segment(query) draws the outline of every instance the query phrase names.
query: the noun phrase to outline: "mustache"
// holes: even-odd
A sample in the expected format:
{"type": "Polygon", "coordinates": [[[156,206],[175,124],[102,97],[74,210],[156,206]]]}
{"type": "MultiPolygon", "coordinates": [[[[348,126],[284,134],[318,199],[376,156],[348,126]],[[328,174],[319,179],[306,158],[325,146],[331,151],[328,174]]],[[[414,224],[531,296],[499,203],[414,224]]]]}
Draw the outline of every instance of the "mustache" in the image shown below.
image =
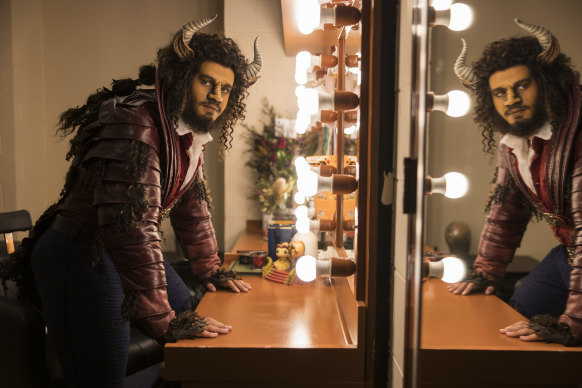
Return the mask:
{"type": "Polygon", "coordinates": [[[219,103],[214,101],[207,101],[200,104],[203,105],[209,105],[214,106],[217,110],[219,113],[221,110],[219,103]]]}
{"type": "Polygon", "coordinates": [[[529,107],[524,105],[520,103],[521,104],[515,104],[506,108],[504,115],[508,115],[513,113],[516,111],[524,109],[529,109],[529,107]]]}

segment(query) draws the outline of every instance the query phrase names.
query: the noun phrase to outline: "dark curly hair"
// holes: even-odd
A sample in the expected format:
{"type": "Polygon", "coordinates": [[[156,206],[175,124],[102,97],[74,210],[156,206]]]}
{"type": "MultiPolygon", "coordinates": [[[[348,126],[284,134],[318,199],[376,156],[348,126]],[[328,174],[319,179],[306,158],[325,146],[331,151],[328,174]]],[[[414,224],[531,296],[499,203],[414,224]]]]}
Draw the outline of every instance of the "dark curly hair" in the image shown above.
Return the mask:
{"type": "Polygon", "coordinates": [[[489,85],[489,77],[494,73],[515,66],[524,65],[528,67],[532,76],[540,88],[540,95],[553,128],[558,128],[561,124],[567,109],[567,100],[571,83],[574,79],[574,73],[571,67],[571,59],[562,53],[550,64],[539,62],[537,56],[543,51],[536,37],[527,36],[500,40],[489,44],[485,49],[482,55],[472,66],[474,72],[478,77],[474,92],[477,102],[474,112],[474,122],[481,126],[483,139],[483,150],[490,154],[495,145],[494,134],[498,129],[497,123],[503,119],[495,109],[493,102],[489,85]]]}
{"type": "Polygon", "coordinates": [[[247,90],[250,85],[245,79],[245,71],[248,65],[237,44],[232,39],[216,34],[195,33],[189,45],[195,54],[182,59],[175,53],[172,42],[158,51],[158,74],[162,82],[162,87],[165,98],[165,109],[169,119],[176,125],[178,120],[184,109],[194,76],[198,73],[203,62],[208,61],[215,62],[234,71],[234,84],[232,88],[227,106],[222,114],[216,119],[216,126],[221,129],[220,142],[226,150],[231,147],[233,128],[238,119],[244,119],[246,105],[244,100],[248,94],[247,90]]]}

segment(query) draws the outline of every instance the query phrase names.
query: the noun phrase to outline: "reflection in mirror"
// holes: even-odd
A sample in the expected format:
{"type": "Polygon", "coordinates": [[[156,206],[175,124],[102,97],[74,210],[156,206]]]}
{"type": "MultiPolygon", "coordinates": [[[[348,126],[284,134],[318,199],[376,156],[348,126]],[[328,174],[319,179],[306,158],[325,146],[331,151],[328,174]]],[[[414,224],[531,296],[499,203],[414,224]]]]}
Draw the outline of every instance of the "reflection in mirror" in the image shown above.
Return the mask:
{"type": "MultiPolygon", "coordinates": [[[[440,26],[431,29],[430,90],[442,95],[453,89],[463,89],[453,71],[454,63],[462,48],[461,37],[468,42],[467,64],[471,64],[478,58],[487,44],[502,38],[527,35],[513,21],[514,17],[544,25],[558,38],[562,51],[572,58],[572,62],[579,69],[582,63],[582,48],[577,42],[580,30],[578,16],[582,8],[582,3],[575,0],[559,2],[560,7],[552,6],[549,13],[547,1],[513,0],[499,0],[484,2],[476,0],[464,0],[474,11],[473,25],[461,34],[440,26]]],[[[440,112],[429,114],[427,172],[433,176],[440,176],[449,171],[459,171],[469,178],[470,190],[464,198],[452,200],[439,196],[428,197],[426,212],[426,229],[425,240],[428,245],[443,250],[447,249],[444,232],[447,225],[455,220],[467,223],[471,230],[471,253],[476,253],[484,218],[484,209],[491,186],[496,157],[483,152],[481,130],[473,121],[472,109],[468,115],[453,119],[440,112]]],[[[530,223],[517,254],[530,256],[541,259],[556,242],[545,223],[530,223]]]]}
{"type": "MultiPolygon", "coordinates": [[[[485,218],[484,210],[487,202],[492,199],[493,208],[510,196],[515,187],[522,187],[527,194],[526,184],[519,178],[513,185],[505,184],[492,191],[497,157],[497,147],[490,153],[482,151],[488,144],[482,135],[482,129],[473,119],[474,113],[454,119],[441,112],[429,114],[428,137],[427,174],[438,177],[449,171],[458,171],[469,177],[469,191],[465,197],[454,200],[441,196],[427,196],[425,228],[425,243],[437,251],[448,252],[452,249],[449,233],[452,225],[463,225],[469,246],[468,253],[472,259],[476,255],[485,218]]],[[[443,95],[451,90],[462,88],[452,69],[462,47],[461,38],[465,39],[468,47],[466,61],[469,66],[480,57],[487,44],[503,38],[533,36],[514,22],[514,18],[545,26],[557,38],[562,52],[571,58],[575,71],[582,63],[582,47],[577,43],[580,31],[579,15],[582,10],[582,3],[574,0],[561,2],[552,6],[546,1],[514,0],[496,0],[492,1],[464,0],[473,10],[473,25],[461,33],[436,25],[431,31],[429,89],[437,95],[443,95]]],[[[559,242],[545,221],[536,222],[534,213],[514,260],[507,271],[510,276],[513,266],[526,263],[528,271],[544,258],[550,250],[561,242],[572,243],[572,221],[562,223],[553,216],[539,216],[544,211],[559,213],[554,207],[565,207],[560,216],[572,217],[568,210],[571,184],[568,180],[558,181],[558,168],[545,180],[544,171],[552,166],[554,148],[574,144],[574,135],[562,142],[555,141],[556,137],[544,136],[541,130],[544,119],[517,142],[507,138],[504,142],[518,154],[519,144],[523,144],[523,163],[508,155],[508,163],[516,163],[513,171],[519,171],[525,182],[531,180],[530,191],[534,190],[546,202],[537,210],[538,219],[545,218],[551,225],[563,228],[558,233],[559,242]],[[527,137],[539,132],[539,137],[549,139],[545,144],[537,140],[528,142],[527,137]],[[532,163],[533,179],[529,179],[528,163],[532,163]],[[540,172],[540,179],[536,179],[536,171],[540,172]],[[555,188],[555,182],[565,185],[555,188]]],[[[540,82],[532,73],[534,81],[528,81],[530,71],[526,68],[519,72],[511,70],[494,72],[487,85],[497,91],[491,110],[496,109],[503,114],[497,123],[507,121],[511,124],[529,117],[528,109],[532,111],[537,107],[532,103],[532,108],[514,108],[513,103],[528,105],[529,92],[537,91],[539,96],[546,96],[540,82]]],[[[494,244],[514,234],[519,235],[518,226],[501,231],[494,225],[487,231],[493,244],[485,247],[492,256],[510,258],[511,254],[501,253],[494,244]]],[[[517,225],[519,216],[532,210],[521,197],[511,214],[512,222],[517,225]]],[[[504,266],[483,264],[483,268],[494,278],[503,277],[505,270],[504,266]]],[[[505,284],[496,290],[499,296],[508,299],[513,291],[513,285],[505,284]]],[[[562,285],[563,303],[568,294],[568,281],[562,285]]],[[[500,144],[502,135],[496,132],[494,137],[496,146],[500,144]]],[[[536,315],[538,310],[529,312],[522,308],[523,315],[536,315]]],[[[565,305],[560,306],[554,315],[559,315],[564,311],[565,305]]],[[[502,176],[500,171],[497,176],[500,182],[508,182],[502,176]]],[[[561,255],[565,264],[568,254],[565,250],[561,255]]],[[[574,124],[569,131],[574,134],[577,130],[574,124]]],[[[566,280],[571,270],[565,266],[566,280]]],[[[556,158],[557,163],[564,163],[564,158],[556,158]]],[[[579,92],[571,95],[579,98],[579,92]]]]}

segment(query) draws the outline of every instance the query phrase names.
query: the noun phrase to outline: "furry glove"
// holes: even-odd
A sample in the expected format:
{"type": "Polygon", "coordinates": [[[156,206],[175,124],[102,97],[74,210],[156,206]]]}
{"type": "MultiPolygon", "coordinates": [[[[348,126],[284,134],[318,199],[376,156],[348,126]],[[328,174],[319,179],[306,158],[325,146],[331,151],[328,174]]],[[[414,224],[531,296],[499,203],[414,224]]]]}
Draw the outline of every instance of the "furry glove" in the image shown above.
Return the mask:
{"type": "Polygon", "coordinates": [[[190,310],[188,310],[181,313],[171,320],[167,332],[157,339],[162,345],[169,342],[175,342],[184,339],[191,339],[204,331],[204,327],[207,325],[207,321],[197,313],[190,310]]]}
{"type": "Polygon", "coordinates": [[[474,270],[471,275],[466,281],[474,284],[476,288],[472,291],[481,291],[485,290],[488,286],[496,286],[499,280],[489,276],[483,272],[478,272],[474,270]]]}
{"type": "Polygon", "coordinates": [[[226,271],[219,269],[210,276],[202,280],[205,285],[209,283],[213,284],[216,288],[224,287],[224,283],[230,280],[237,280],[242,278],[237,275],[236,271],[226,271]]]}
{"type": "Polygon", "coordinates": [[[582,341],[579,340],[571,335],[569,327],[563,323],[559,323],[558,318],[550,315],[537,315],[532,318],[528,326],[531,329],[540,337],[544,339],[546,342],[562,344],[569,347],[582,345],[582,341]]]}

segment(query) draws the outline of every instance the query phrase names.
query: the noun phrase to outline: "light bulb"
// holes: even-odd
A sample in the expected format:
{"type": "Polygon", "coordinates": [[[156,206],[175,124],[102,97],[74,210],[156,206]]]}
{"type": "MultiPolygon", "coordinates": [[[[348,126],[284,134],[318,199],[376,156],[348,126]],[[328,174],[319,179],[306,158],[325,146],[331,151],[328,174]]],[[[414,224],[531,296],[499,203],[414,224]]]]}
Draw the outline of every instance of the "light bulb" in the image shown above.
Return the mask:
{"type": "Polygon", "coordinates": [[[304,175],[306,173],[311,171],[310,166],[306,160],[303,156],[300,156],[296,158],[294,163],[295,165],[296,172],[298,176],[304,175]]]}
{"type": "Polygon", "coordinates": [[[297,183],[297,187],[298,191],[302,193],[305,197],[309,197],[313,196],[317,193],[318,185],[318,174],[310,170],[305,172],[298,176],[297,183]]]}
{"type": "Polygon", "coordinates": [[[305,282],[310,282],[316,279],[316,259],[312,256],[302,256],[297,262],[295,267],[297,276],[299,277],[299,279],[305,282]]]}
{"type": "Polygon", "coordinates": [[[298,99],[303,93],[304,89],[306,89],[304,85],[298,85],[295,89],[295,95],[298,99]]]}
{"type": "Polygon", "coordinates": [[[463,174],[456,172],[452,172],[445,174],[446,186],[446,190],[444,195],[449,198],[458,198],[463,197],[466,193],[468,189],[468,182],[467,178],[463,174]]]}
{"type": "Polygon", "coordinates": [[[436,277],[447,283],[455,283],[461,281],[465,277],[466,269],[464,262],[460,259],[455,257],[446,257],[441,260],[425,262],[423,266],[424,275],[430,277],[436,277]]]}
{"type": "Polygon", "coordinates": [[[299,191],[294,194],[294,202],[299,205],[303,205],[305,203],[305,199],[304,195],[300,192],[299,191]]]}
{"type": "Polygon", "coordinates": [[[468,5],[460,3],[456,3],[450,6],[450,20],[448,28],[454,31],[461,31],[467,29],[471,25],[473,18],[473,14],[471,9],[468,5]]]}
{"type": "Polygon", "coordinates": [[[311,64],[311,53],[307,51],[300,51],[296,56],[296,69],[300,68],[301,69],[307,69],[311,64]]]}
{"type": "Polygon", "coordinates": [[[459,258],[453,257],[446,257],[441,260],[444,266],[444,272],[442,277],[442,281],[448,283],[455,283],[460,281],[464,278],[465,274],[465,266],[463,262],[459,258]]]}
{"type": "Polygon", "coordinates": [[[294,79],[295,77],[295,82],[300,85],[305,85],[303,84],[307,83],[307,74],[306,69],[296,69],[294,79]]]}
{"type": "Polygon", "coordinates": [[[297,114],[295,125],[294,129],[295,129],[296,133],[300,134],[304,134],[307,130],[308,129],[311,122],[311,115],[310,115],[304,111],[300,110],[299,110],[297,114]]]}
{"type": "Polygon", "coordinates": [[[319,111],[319,98],[318,93],[315,89],[302,87],[302,89],[296,88],[297,96],[297,103],[299,110],[303,111],[307,114],[312,115],[319,111]]]}
{"type": "Polygon", "coordinates": [[[305,282],[313,281],[317,276],[328,277],[343,277],[350,276],[356,272],[356,266],[355,262],[349,259],[336,257],[320,259],[316,259],[312,256],[307,255],[300,257],[296,264],[296,271],[298,278],[305,282]]]}
{"type": "Polygon", "coordinates": [[[308,218],[308,210],[306,206],[302,205],[296,208],[295,213],[297,219],[304,218],[308,218]]]}
{"type": "Polygon", "coordinates": [[[320,25],[320,11],[321,9],[318,0],[295,0],[296,10],[296,15],[300,15],[299,17],[297,26],[300,32],[306,35],[311,33],[316,28],[320,25]]]}
{"type": "Polygon", "coordinates": [[[469,111],[471,103],[470,97],[466,92],[458,90],[454,90],[447,93],[449,100],[448,108],[446,114],[452,117],[459,117],[465,115],[469,111]]]}
{"type": "Polygon", "coordinates": [[[468,181],[464,174],[456,172],[450,172],[441,177],[437,178],[429,177],[426,181],[426,194],[439,193],[444,195],[449,198],[459,198],[465,195],[468,189],[468,181]]]}
{"type": "Polygon", "coordinates": [[[433,0],[432,3],[432,7],[436,10],[444,10],[449,9],[452,3],[452,0],[433,0]]]}
{"type": "Polygon", "coordinates": [[[355,125],[354,125],[344,128],[344,134],[348,135],[352,135],[357,130],[357,126],[355,125]]]}
{"type": "Polygon", "coordinates": [[[469,110],[471,105],[471,101],[469,96],[466,92],[458,90],[453,90],[444,95],[436,95],[432,92],[427,92],[427,111],[431,112],[435,110],[441,111],[452,117],[459,117],[465,115],[469,110]]]}

